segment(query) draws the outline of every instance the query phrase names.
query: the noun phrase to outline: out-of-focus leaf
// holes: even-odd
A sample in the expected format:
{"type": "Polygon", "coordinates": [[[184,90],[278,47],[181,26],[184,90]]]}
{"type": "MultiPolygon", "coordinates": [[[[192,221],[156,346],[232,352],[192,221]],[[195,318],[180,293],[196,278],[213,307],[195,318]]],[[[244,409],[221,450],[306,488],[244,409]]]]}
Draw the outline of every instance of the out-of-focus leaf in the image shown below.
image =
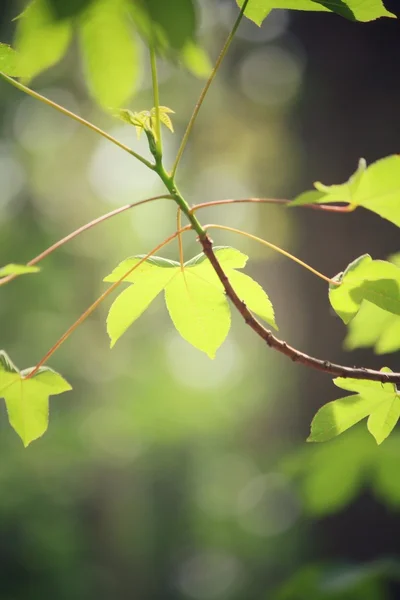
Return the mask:
{"type": "MultiPolygon", "coordinates": [[[[257,25],[261,25],[272,9],[283,9],[309,11],[323,11],[332,12],[351,20],[364,21],[364,22],[374,20],[380,17],[396,17],[386,9],[381,0],[337,0],[333,2],[330,0],[249,0],[245,13],[246,17],[254,21],[257,25]]],[[[240,8],[243,4],[244,0],[236,0],[240,8]]]]}
{"type": "MultiPolygon", "coordinates": [[[[107,327],[112,346],[134,321],[140,316],[155,297],[164,289],[166,305],[174,325],[183,338],[212,358],[228,334],[230,326],[230,310],[223,287],[205,255],[200,254],[184,264],[182,269],[178,263],[157,257],[153,257],[141,264],[125,280],[134,284],[117,297],[110,310],[107,321],[107,327]]],[[[251,310],[275,327],[274,313],[272,305],[262,288],[248,276],[233,270],[245,266],[247,257],[235,249],[223,247],[214,249],[225,272],[239,296],[251,310]]],[[[140,261],[140,257],[134,257],[122,262],[105,280],[112,282],[119,280],[140,261]]]]}
{"type": "Polygon", "coordinates": [[[60,20],[77,16],[91,4],[94,0],[48,0],[55,18],[60,20]]]}
{"type": "Polygon", "coordinates": [[[383,354],[395,352],[400,349],[400,317],[384,310],[368,302],[364,302],[356,316],[351,321],[348,326],[348,333],[343,344],[347,350],[353,350],[357,348],[361,348],[374,347],[375,354],[383,354]]]}
{"type": "Polygon", "coordinates": [[[39,267],[35,266],[16,264],[9,264],[0,268],[0,277],[3,277],[11,275],[19,275],[38,272],[40,269],[39,267]]]}
{"type": "Polygon", "coordinates": [[[356,496],[364,484],[368,471],[371,447],[369,443],[364,443],[366,437],[357,433],[352,436],[348,435],[321,446],[310,456],[307,471],[304,476],[302,487],[302,495],[306,510],[313,515],[324,515],[336,512],[349,504],[356,496]]]}
{"type": "Polygon", "coordinates": [[[4,351],[0,351],[0,396],[5,399],[9,421],[11,425],[21,438],[25,447],[44,434],[48,427],[49,413],[49,395],[56,395],[72,389],[69,383],[60,375],[48,367],[41,367],[31,378],[27,379],[33,368],[19,371],[4,351]]]}
{"type": "MultiPolygon", "coordinates": [[[[312,422],[310,435],[307,441],[316,442],[327,441],[337,436],[368,416],[368,429],[378,444],[382,443],[388,436],[396,425],[400,415],[400,394],[394,384],[388,383],[383,384],[375,381],[335,378],[334,383],[340,388],[358,393],[353,395],[330,402],[323,406],[317,413],[312,422]]],[[[384,368],[383,372],[391,372],[390,369],[384,368]]]]}
{"type": "Polygon", "coordinates": [[[398,570],[399,566],[396,562],[388,561],[378,561],[361,565],[331,564],[308,565],[298,571],[273,594],[272,600],[320,600],[386,600],[388,596],[385,580],[398,570]]]}
{"type": "Polygon", "coordinates": [[[358,426],[327,444],[308,445],[302,452],[297,451],[282,462],[281,469],[288,477],[297,481],[305,510],[313,516],[323,516],[335,513],[347,506],[364,487],[368,487],[382,502],[396,508],[400,506],[400,479],[398,475],[398,458],[400,451],[400,434],[395,430],[382,446],[377,447],[364,428],[358,426]]]}
{"type": "Polygon", "coordinates": [[[181,61],[187,69],[197,77],[202,78],[206,78],[210,75],[212,68],[212,64],[208,55],[204,49],[193,41],[192,40],[188,40],[183,47],[180,54],[181,61]]]}
{"type": "Polygon", "coordinates": [[[22,74],[19,68],[19,56],[17,52],[9,46],[5,44],[0,43],[0,71],[12,77],[18,77],[22,74]]]}
{"type": "Polygon", "coordinates": [[[171,48],[175,50],[182,50],[186,44],[194,39],[196,24],[196,16],[194,6],[192,0],[168,0],[168,2],[157,0],[131,0],[131,11],[136,25],[141,33],[149,43],[154,43],[161,50],[167,50],[171,48]]]}
{"type": "Polygon", "coordinates": [[[19,56],[17,72],[21,73],[24,78],[31,79],[56,63],[64,56],[70,42],[72,34],[72,26],[70,20],[56,21],[47,0],[33,0],[18,19],[15,36],[15,46],[19,56]]]}
{"type": "Polygon", "coordinates": [[[94,97],[101,106],[106,109],[118,108],[127,102],[134,93],[139,78],[139,51],[128,20],[125,0],[94,0],[87,10],[79,18],[79,31],[86,76],[90,89],[94,97]]]}
{"type": "Polygon", "coordinates": [[[388,261],[374,260],[368,255],[363,255],[354,261],[341,273],[334,278],[340,285],[330,284],[329,299],[334,310],[346,324],[357,314],[362,302],[366,300],[387,311],[396,315],[400,315],[400,268],[388,261]]]}

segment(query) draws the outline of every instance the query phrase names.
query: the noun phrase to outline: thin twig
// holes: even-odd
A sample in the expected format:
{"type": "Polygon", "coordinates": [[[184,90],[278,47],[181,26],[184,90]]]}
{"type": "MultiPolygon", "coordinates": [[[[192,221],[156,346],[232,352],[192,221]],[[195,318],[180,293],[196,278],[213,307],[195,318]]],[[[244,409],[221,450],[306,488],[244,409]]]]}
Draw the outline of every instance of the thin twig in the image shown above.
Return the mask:
{"type": "MultiPolygon", "coordinates": [[[[244,203],[275,204],[274,205],[290,205],[292,201],[284,199],[264,198],[244,198],[242,199],[226,199],[200,203],[193,206],[190,211],[192,214],[201,209],[221,205],[244,203]]],[[[325,204],[305,204],[298,207],[307,208],[329,212],[346,213],[352,212],[354,209],[351,205],[347,204],[346,206],[340,206],[325,204]]]]}
{"type": "MultiPolygon", "coordinates": [[[[107,213],[82,226],[55,243],[27,263],[28,266],[33,266],[48,256],[57,249],[66,243],[70,241],[82,233],[118,214],[135,207],[160,199],[172,199],[172,195],[159,195],[136,202],[125,205],[107,213]]],[[[0,279],[0,286],[5,284],[13,280],[19,276],[18,274],[13,274],[0,279]]]]}
{"type": "Polygon", "coordinates": [[[119,280],[114,283],[93,303],[89,307],[67,330],[44,356],[26,378],[29,379],[33,377],[38,371],[58,349],[70,336],[96,309],[131,273],[156,252],[172,241],[179,235],[185,231],[191,229],[191,225],[187,225],[167,238],[153,249],[137,263],[126,272],[119,280]]]}
{"type": "Polygon", "coordinates": [[[293,361],[308,367],[339,377],[377,381],[384,383],[400,384],[400,373],[387,373],[364,368],[349,367],[333,363],[310,356],[292,347],[285,342],[274,336],[272,332],[263,327],[254,317],[245,304],[237,295],[222,268],[214,252],[211,239],[207,236],[198,239],[203,247],[204,253],[210,261],[224,288],[227,295],[243,318],[255,333],[266,342],[268,346],[285,355],[293,361]]]}
{"type": "Polygon", "coordinates": [[[112,136],[93,124],[51,100],[27,87],[4,73],[0,71],[0,76],[5,80],[21,91],[55,109],[61,113],[69,117],[92,130],[110,141],[134,157],[147,167],[153,170],[154,168],[152,163],[112,136]]]}
{"type": "Polygon", "coordinates": [[[209,224],[203,227],[205,230],[213,228],[216,229],[224,230],[242,235],[248,238],[258,242],[283,255],[293,261],[328,283],[332,285],[340,285],[340,283],[333,280],[318,271],[300,259],[276,245],[261,238],[241,230],[227,226],[220,225],[214,224],[209,224]]]}
{"type": "Polygon", "coordinates": [[[203,89],[197,102],[180,145],[171,173],[172,179],[174,177],[185,148],[201,107],[209,89],[228,50],[243,17],[244,12],[248,3],[248,0],[244,0],[243,5],[240,12],[216,62],[216,63],[203,89]]]}

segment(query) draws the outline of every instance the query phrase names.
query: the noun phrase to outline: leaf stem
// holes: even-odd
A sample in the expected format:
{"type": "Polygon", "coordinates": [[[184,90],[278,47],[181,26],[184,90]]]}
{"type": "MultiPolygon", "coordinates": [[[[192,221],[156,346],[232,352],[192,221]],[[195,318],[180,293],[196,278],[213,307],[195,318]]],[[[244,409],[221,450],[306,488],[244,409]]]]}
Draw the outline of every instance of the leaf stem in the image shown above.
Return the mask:
{"type": "Polygon", "coordinates": [[[152,163],[112,136],[93,124],[51,100],[31,89],[0,71],[0,77],[1,77],[19,90],[53,108],[72,119],[87,127],[93,131],[107,139],[134,157],[147,167],[153,170],[154,166],[152,163]]]}
{"type": "MultiPolygon", "coordinates": [[[[194,213],[198,210],[205,208],[221,205],[231,204],[246,203],[271,204],[278,205],[290,205],[292,201],[284,199],[264,198],[252,198],[234,199],[226,199],[200,203],[191,207],[190,212],[194,213]]],[[[350,205],[342,206],[318,204],[305,204],[298,207],[307,208],[329,212],[348,213],[355,209],[349,209],[350,205]]]]}
{"type": "MultiPolygon", "coordinates": [[[[99,217],[82,226],[58,241],[31,260],[26,264],[29,266],[33,266],[48,256],[53,252],[82,233],[86,232],[93,227],[127,210],[159,199],[172,199],[172,195],[162,195],[156,196],[122,206],[99,217]]],[[[18,274],[13,274],[0,279],[0,286],[5,284],[13,280],[19,276],[18,274]]]]}
{"type": "MultiPolygon", "coordinates": [[[[184,272],[184,255],[183,250],[182,237],[179,233],[178,238],[179,256],[181,271],[184,272]]],[[[177,230],[178,232],[181,228],[181,209],[178,205],[177,212],[177,230]]]]}
{"type": "Polygon", "coordinates": [[[167,173],[161,161],[160,163],[156,165],[154,170],[159,176],[174,200],[181,209],[184,215],[187,217],[193,228],[199,236],[201,238],[206,236],[206,232],[195,215],[191,213],[190,208],[188,204],[178,189],[173,176],[167,173]]]}
{"type": "Polygon", "coordinates": [[[243,5],[231,31],[224,45],[212,71],[204,87],[196,104],[181,142],[173,167],[171,172],[171,176],[174,177],[188,141],[190,135],[204,100],[211,85],[228,50],[243,17],[248,1],[249,0],[244,0],[243,5]]]}
{"type": "Polygon", "coordinates": [[[260,243],[281,254],[302,266],[302,267],[306,269],[323,280],[333,285],[340,285],[340,283],[334,281],[321,273],[300,259],[276,245],[261,238],[238,229],[226,226],[214,224],[209,224],[203,227],[205,230],[212,229],[219,229],[228,231],[240,234],[251,239],[260,243]]]}
{"type": "Polygon", "coordinates": [[[162,140],[161,135],[160,112],[159,87],[158,82],[157,70],[156,55],[154,45],[150,43],[150,56],[151,70],[152,80],[153,94],[155,113],[155,122],[156,144],[157,150],[160,157],[162,156],[162,140]]]}
{"type": "Polygon", "coordinates": [[[31,379],[38,371],[58,349],[70,336],[97,308],[131,273],[156,252],[164,247],[182,233],[192,228],[191,225],[187,225],[170,236],[154,248],[145,256],[125,273],[119,280],[114,283],[94,302],[86,310],[73,324],[59,339],[43,357],[35,367],[25,379],[31,379]]]}

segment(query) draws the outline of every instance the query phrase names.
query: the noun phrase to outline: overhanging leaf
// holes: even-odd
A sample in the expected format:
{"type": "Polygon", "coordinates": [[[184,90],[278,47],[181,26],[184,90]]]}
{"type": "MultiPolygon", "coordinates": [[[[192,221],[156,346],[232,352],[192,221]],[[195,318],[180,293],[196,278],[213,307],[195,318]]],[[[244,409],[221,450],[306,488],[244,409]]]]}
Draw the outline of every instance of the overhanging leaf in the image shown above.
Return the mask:
{"type": "MultiPolygon", "coordinates": [[[[126,278],[127,282],[134,284],[117,297],[110,309],[107,321],[107,327],[112,346],[134,321],[138,318],[161,291],[165,289],[165,301],[172,320],[176,328],[183,338],[212,358],[227,335],[230,327],[230,310],[222,285],[204,254],[199,254],[181,267],[179,263],[158,257],[152,257],[141,264],[126,278]]],[[[215,252],[223,268],[240,298],[253,312],[275,327],[274,311],[271,303],[262,288],[248,276],[234,269],[245,267],[247,256],[230,247],[215,248],[215,252]]],[[[116,282],[128,271],[140,261],[141,257],[133,257],[122,262],[104,281],[116,282]]]]}
{"type": "Polygon", "coordinates": [[[176,50],[182,50],[187,42],[194,40],[196,25],[196,16],[194,6],[192,0],[168,0],[168,2],[161,2],[158,0],[134,0],[131,4],[131,10],[136,26],[148,43],[156,44],[159,50],[164,51],[171,49],[176,50]]]}
{"type": "Polygon", "coordinates": [[[9,46],[5,44],[0,43],[0,71],[12,77],[18,77],[22,75],[22,73],[19,68],[19,64],[20,58],[18,54],[14,49],[9,46]]]}
{"type": "Polygon", "coordinates": [[[188,40],[183,47],[180,54],[181,60],[184,66],[195,76],[201,78],[208,78],[212,70],[212,64],[208,55],[204,49],[192,40],[188,40]]]}
{"type": "MultiPolygon", "coordinates": [[[[364,22],[374,20],[380,17],[396,17],[386,9],[381,0],[249,0],[248,4],[245,11],[245,16],[254,21],[257,25],[261,25],[272,9],[283,9],[309,11],[323,11],[332,12],[351,20],[364,21],[364,22]]],[[[240,8],[243,4],[244,0],[236,0],[240,8]]]]}
{"type": "Polygon", "coordinates": [[[139,73],[139,59],[137,45],[127,17],[125,0],[95,0],[80,17],[79,22],[80,40],[87,79],[92,93],[99,104],[105,109],[118,108],[128,101],[133,94],[138,81],[139,73]]]}
{"type": "MultiPolygon", "coordinates": [[[[310,435],[307,441],[320,442],[330,440],[348,429],[368,416],[368,429],[374,437],[378,444],[382,443],[394,428],[400,416],[400,394],[394,384],[362,380],[337,378],[333,382],[340,388],[358,393],[353,395],[330,402],[322,407],[315,416],[312,422],[310,435]]],[[[384,368],[383,372],[391,372],[390,369],[384,368]]]]}
{"type": "Polygon", "coordinates": [[[21,438],[25,447],[44,434],[48,427],[49,413],[49,395],[56,395],[72,389],[69,383],[60,375],[48,367],[41,367],[32,378],[25,379],[34,368],[19,371],[5,352],[0,350],[0,396],[5,399],[6,406],[10,424],[21,438]]]}
{"type": "Polygon", "coordinates": [[[0,268],[0,277],[3,277],[11,275],[19,275],[33,273],[40,271],[39,267],[35,266],[16,264],[9,264],[0,268]]]}
{"type": "Polygon", "coordinates": [[[95,0],[48,0],[55,18],[60,20],[68,18],[77,16],[91,4],[95,0]]]}
{"type": "Polygon", "coordinates": [[[347,267],[345,271],[334,278],[340,285],[330,284],[329,297],[331,304],[335,311],[346,324],[357,314],[362,302],[366,300],[387,311],[396,315],[400,315],[400,268],[390,262],[372,259],[368,254],[357,259],[347,267]]]}
{"type": "Polygon", "coordinates": [[[60,60],[64,56],[72,36],[72,26],[69,20],[58,21],[54,20],[54,15],[47,0],[33,0],[18,19],[15,37],[15,46],[19,55],[17,71],[25,77],[31,79],[60,60]]]}

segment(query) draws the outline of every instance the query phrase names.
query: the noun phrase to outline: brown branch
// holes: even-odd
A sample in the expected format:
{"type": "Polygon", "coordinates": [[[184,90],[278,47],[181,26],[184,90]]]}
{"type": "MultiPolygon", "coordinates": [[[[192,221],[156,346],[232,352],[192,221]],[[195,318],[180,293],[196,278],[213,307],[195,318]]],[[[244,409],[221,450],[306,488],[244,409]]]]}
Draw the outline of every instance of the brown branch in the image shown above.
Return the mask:
{"type": "Polygon", "coordinates": [[[333,376],[348,378],[369,380],[396,384],[400,384],[400,373],[385,373],[378,371],[365,368],[348,367],[336,364],[310,356],[292,347],[285,342],[274,336],[272,332],[268,330],[256,320],[245,304],[237,295],[222,268],[214,252],[211,239],[207,235],[199,239],[205,254],[212,265],[217,275],[224,287],[226,294],[232,302],[243,318],[253,331],[266,342],[268,346],[282,353],[293,361],[317,370],[328,373],[333,376]]]}

